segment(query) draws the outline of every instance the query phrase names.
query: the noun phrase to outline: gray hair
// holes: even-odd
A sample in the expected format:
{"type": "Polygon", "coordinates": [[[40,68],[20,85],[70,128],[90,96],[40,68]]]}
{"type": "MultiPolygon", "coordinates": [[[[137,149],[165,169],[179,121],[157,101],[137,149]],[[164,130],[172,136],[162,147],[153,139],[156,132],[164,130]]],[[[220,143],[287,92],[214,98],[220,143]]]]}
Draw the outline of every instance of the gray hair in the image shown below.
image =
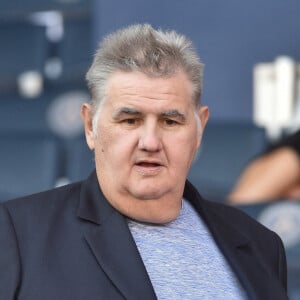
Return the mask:
{"type": "Polygon", "coordinates": [[[197,107],[200,103],[200,98],[202,90],[203,65],[192,45],[192,42],[186,37],[174,31],[169,31],[155,30],[148,24],[137,24],[119,30],[109,35],[101,42],[100,47],[96,53],[92,64],[86,75],[86,78],[90,92],[94,117],[93,126],[97,124],[97,113],[101,104],[105,98],[106,90],[106,84],[111,75],[118,71],[130,72],[139,71],[150,77],[168,77],[174,75],[178,69],[182,69],[186,74],[191,82],[193,87],[193,101],[197,107]]]}

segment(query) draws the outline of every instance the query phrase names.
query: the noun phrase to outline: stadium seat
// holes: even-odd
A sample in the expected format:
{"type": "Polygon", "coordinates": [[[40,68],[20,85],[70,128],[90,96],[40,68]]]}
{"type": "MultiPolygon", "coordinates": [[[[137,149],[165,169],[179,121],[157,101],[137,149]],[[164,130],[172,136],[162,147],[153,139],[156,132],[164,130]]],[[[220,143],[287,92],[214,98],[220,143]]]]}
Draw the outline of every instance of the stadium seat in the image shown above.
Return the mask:
{"type": "Polygon", "coordinates": [[[58,46],[58,56],[62,62],[62,73],[61,80],[72,81],[83,81],[84,83],[85,74],[92,61],[93,57],[94,51],[92,47],[92,22],[90,18],[87,17],[83,18],[66,18],[64,25],[64,35],[61,41],[58,46]]]}
{"type": "Polygon", "coordinates": [[[46,133],[49,131],[46,118],[47,111],[51,98],[44,95],[32,100],[28,100],[23,98],[16,94],[12,94],[2,98],[0,102],[0,128],[1,132],[19,133],[26,133],[30,132],[35,133],[46,133]]]}
{"type": "Polygon", "coordinates": [[[0,57],[0,93],[4,94],[13,90],[16,89],[18,76],[27,72],[37,72],[37,74],[42,74],[45,61],[46,61],[48,48],[47,40],[45,32],[45,27],[34,25],[26,21],[19,20],[14,22],[0,22],[0,34],[1,38],[0,57]]]}
{"type": "Polygon", "coordinates": [[[66,155],[67,153],[66,160],[66,178],[72,182],[81,180],[86,178],[95,167],[94,156],[94,152],[89,149],[86,143],[85,137],[82,136],[75,139],[69,140],[66,145],[66,150],[67,148],[66,155]]]}
{"type": "Polygon", "coordinates": [[[43,136],[36,134],[20,134],[20,135],[0,132],[0,147],[1,151],[0,162],[0,201],[8,200],[15,197],[33,193],[52,188],[55,184],[59,171],[60,159],[59,148],[56,140],[52,137],[43,136]]]}
{"type": "Polygon", "coordinates": [[[50,0],[45,1],[35,0],[17,1],[1,1],[0,6],[0,17],[7,18],[18,18],[23,17],[33,12],[48,11],[61,11],[65,14],[72,14],[70,15],[87,13],[90,11],[90,7],[94,0],[64,0],[66,1],[50,0]]]}

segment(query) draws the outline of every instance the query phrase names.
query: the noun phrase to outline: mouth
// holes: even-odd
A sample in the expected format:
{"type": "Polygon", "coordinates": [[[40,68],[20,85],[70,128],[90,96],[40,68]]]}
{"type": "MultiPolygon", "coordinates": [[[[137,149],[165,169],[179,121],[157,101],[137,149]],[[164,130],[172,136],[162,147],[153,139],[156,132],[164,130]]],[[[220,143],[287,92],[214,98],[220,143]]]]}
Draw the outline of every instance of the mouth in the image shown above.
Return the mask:
{"type": "Polygon", "coordinates": [[[140,162],[135,165],[142,167],[151,168],[160,167],[161,165],[161,164],[153,162],[140,162]]]}
{"type": "Polygon", "coordinates": [[[163,166],[163,164],[157,161],[154,161],[142,160],[137,162],[136,162],[135,166],[138,173],[139,173],[144,176],[146,176],[157,175],[161,170],[163,166]]]}

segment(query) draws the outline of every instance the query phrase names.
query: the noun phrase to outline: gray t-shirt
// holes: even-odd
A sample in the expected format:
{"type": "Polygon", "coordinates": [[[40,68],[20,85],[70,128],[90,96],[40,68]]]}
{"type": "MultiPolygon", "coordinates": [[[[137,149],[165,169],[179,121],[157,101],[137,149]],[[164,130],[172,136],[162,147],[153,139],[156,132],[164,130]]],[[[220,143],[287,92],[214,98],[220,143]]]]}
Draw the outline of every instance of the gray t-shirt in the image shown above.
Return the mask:
{"type": "Polygon", "coordinates": [[[196,211],[188,201],[184,200],[180,215],[173,221],[166,224],[160,225],[138,222],[128,219],[128,224],[149,276],[158,299],[161,300],[166,299],[171,300],[182,299],[186,300],[197,299],[247,299],[245,292],[223,255],[219,249],[206,226],[196,211]]]}

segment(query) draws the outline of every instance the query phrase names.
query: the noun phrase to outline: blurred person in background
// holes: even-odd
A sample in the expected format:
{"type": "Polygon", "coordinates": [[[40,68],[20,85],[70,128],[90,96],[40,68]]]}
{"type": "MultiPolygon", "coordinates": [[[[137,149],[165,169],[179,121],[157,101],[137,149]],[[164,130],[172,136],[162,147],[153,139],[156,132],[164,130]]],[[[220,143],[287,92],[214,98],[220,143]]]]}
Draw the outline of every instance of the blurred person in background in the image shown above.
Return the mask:
{"type": "Polygon", "coordinates": [[[243,171],[235,186],[228,197],[229,202],[235,204],[247,204],[260,202],[273,201],[280,199],[296,199],[300,200],[300,129],[294,133],[286,137],[271,147],[266,152],[249,163],[243,171]]]}
{"type": "Polygon", "coordinates": [[[111,34],[104,39],[87,74],[87,79],[92,101],[83,105],[81,111],[88,146],[94,151],[96,169],[87,180],[1,204],[0,209],[0,299],[10,300],[97,299],[265,299],[287,299],[286,289],[287,285],[285,252],[281,240],[277,235],[235,208],[205,200],[186,178],[196,152],[200,146],[203,132],[209,116],[209,108],[200,104],[203,66],[190,41],[184,36],[172,31],[155,30],[149,25],[134,25],[111,34]]]}

